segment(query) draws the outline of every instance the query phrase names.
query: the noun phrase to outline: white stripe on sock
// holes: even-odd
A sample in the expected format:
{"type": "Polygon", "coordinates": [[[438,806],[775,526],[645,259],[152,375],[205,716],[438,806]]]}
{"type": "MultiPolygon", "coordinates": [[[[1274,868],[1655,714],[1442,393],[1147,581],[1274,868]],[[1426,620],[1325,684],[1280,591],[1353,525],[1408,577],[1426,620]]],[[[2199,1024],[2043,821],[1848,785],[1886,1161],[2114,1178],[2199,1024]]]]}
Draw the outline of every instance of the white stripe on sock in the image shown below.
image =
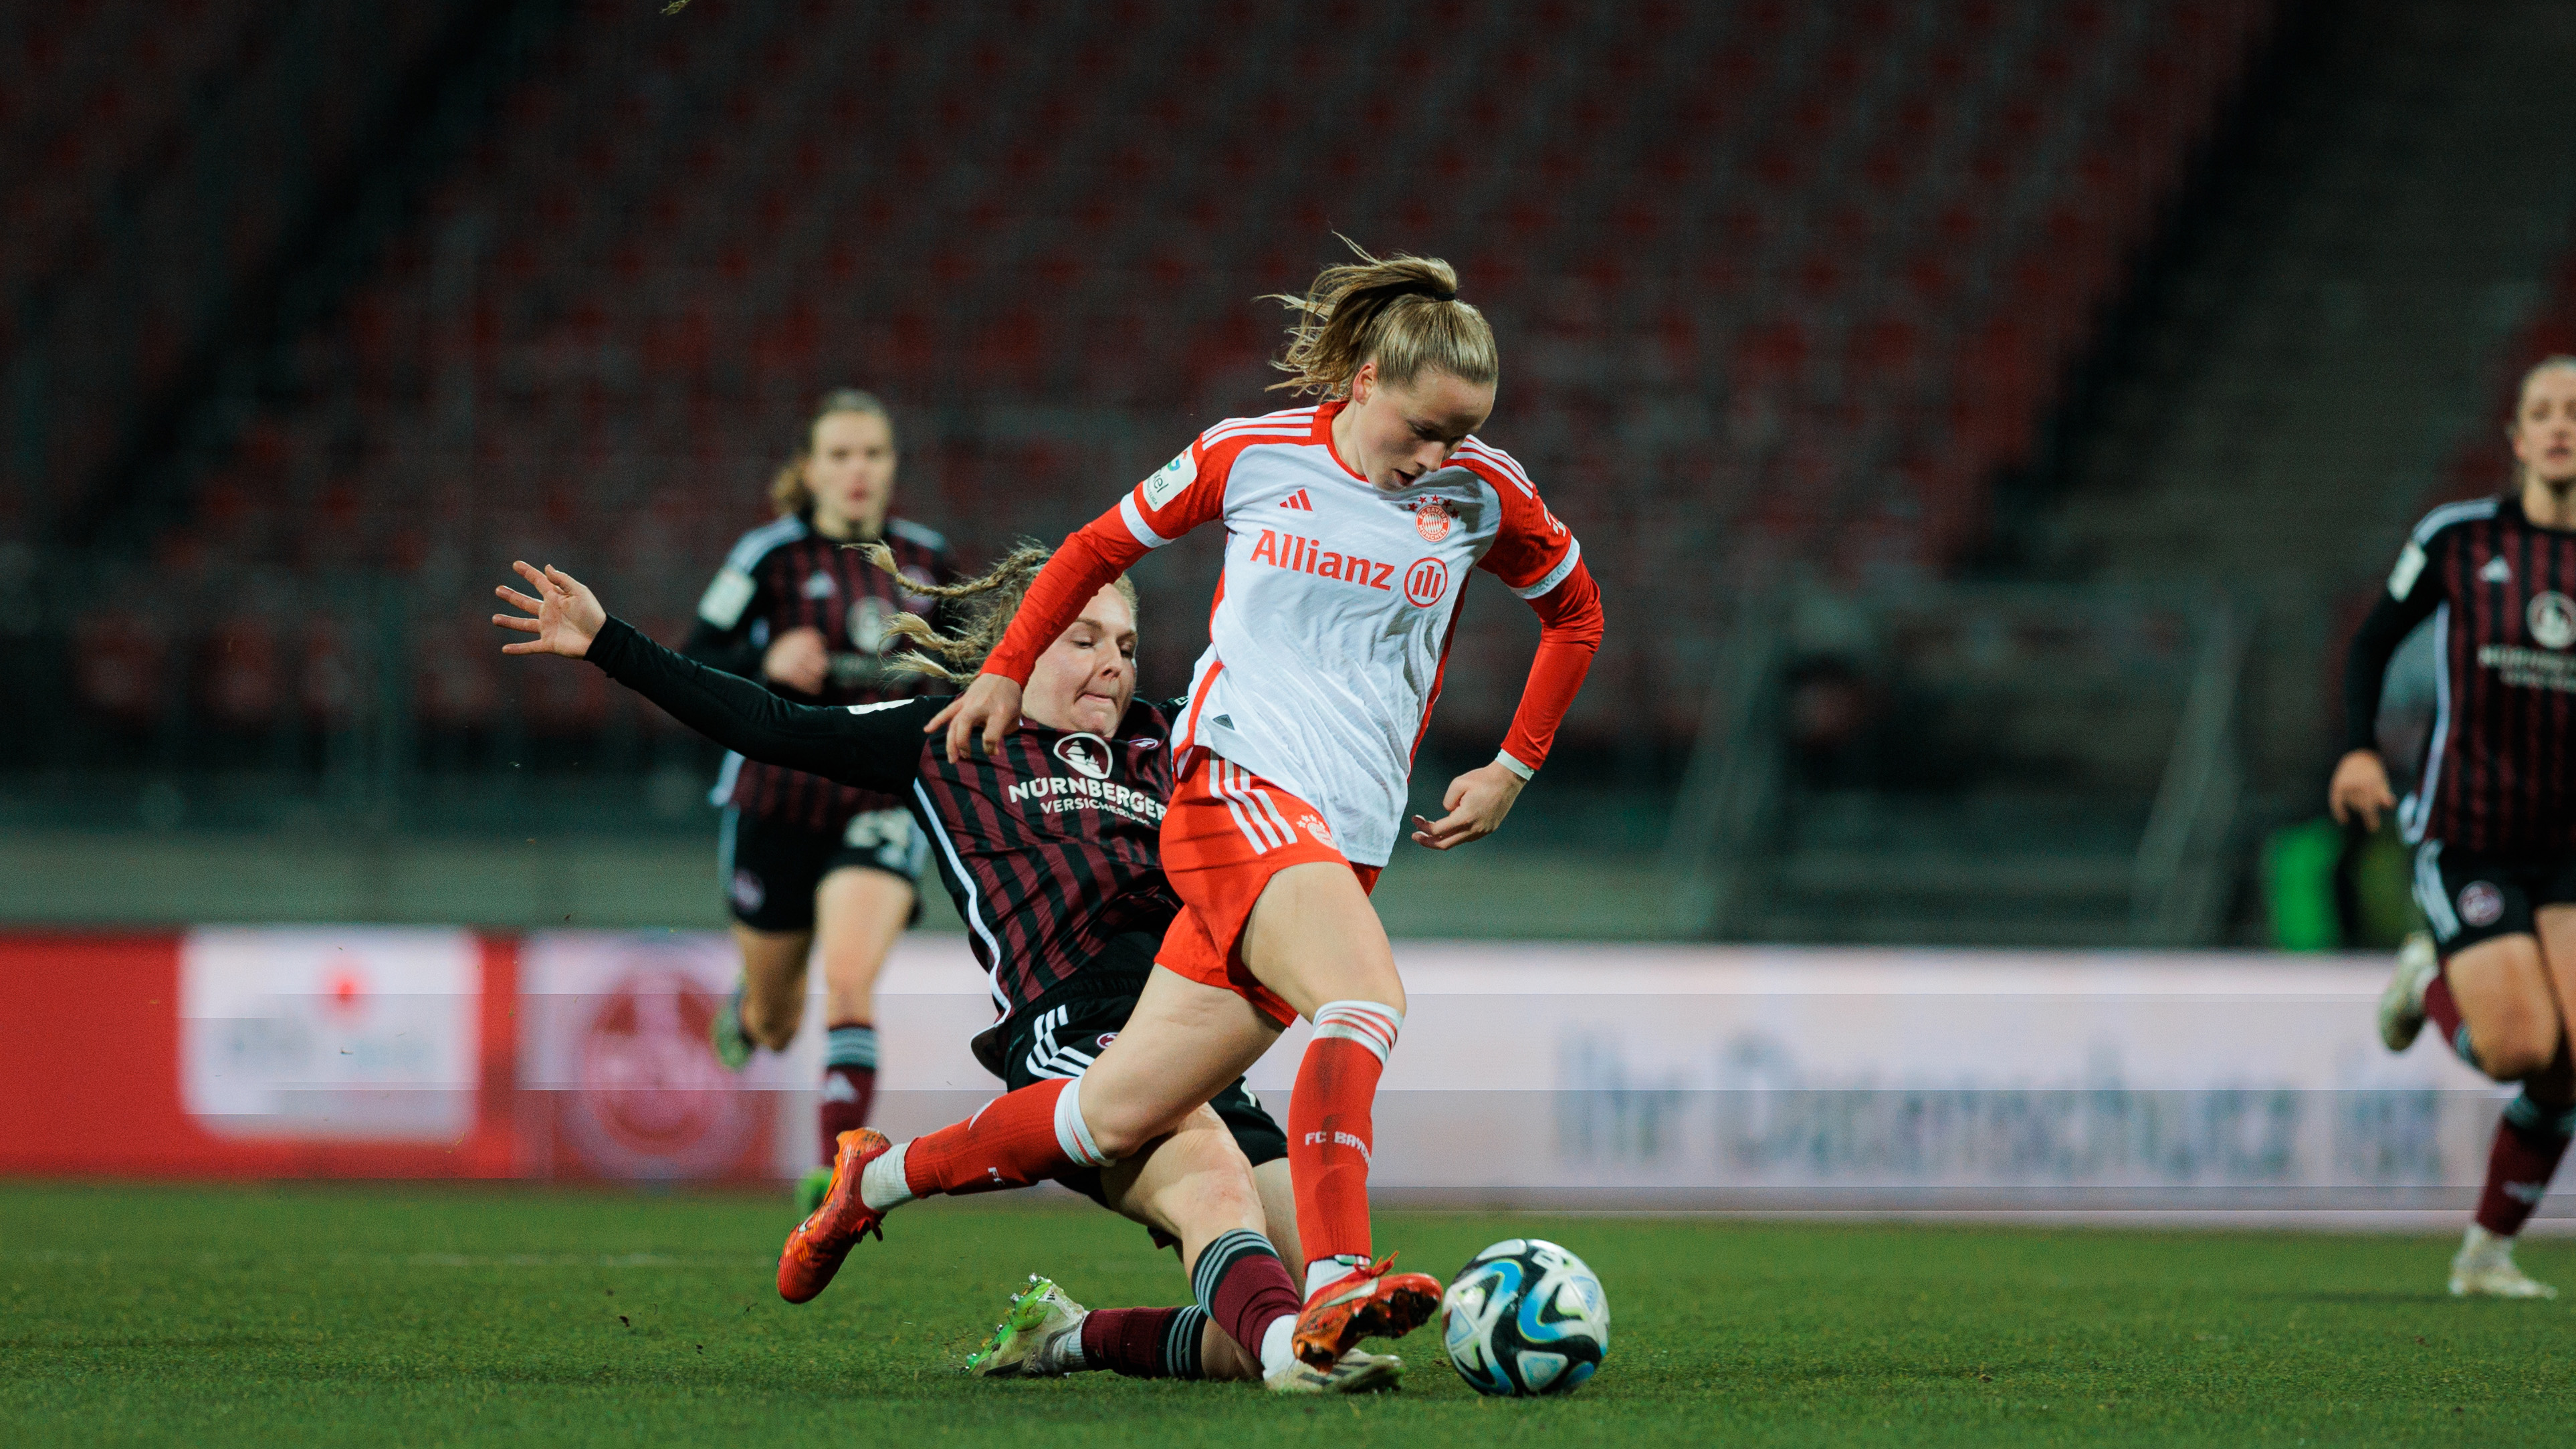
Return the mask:
{"type": "Polygon", "coordinates": [[[1067,1156],[1082,1165],[1094,1167],[1106,1165],[1109,1159],[1102,1155],[1082,1118],[1079,1105],[1079,1089],[1081,1080],[1078,1076],[1070,1079],[1055,1105],[1054,1125],[1060,1148],[1067,1156]]]}

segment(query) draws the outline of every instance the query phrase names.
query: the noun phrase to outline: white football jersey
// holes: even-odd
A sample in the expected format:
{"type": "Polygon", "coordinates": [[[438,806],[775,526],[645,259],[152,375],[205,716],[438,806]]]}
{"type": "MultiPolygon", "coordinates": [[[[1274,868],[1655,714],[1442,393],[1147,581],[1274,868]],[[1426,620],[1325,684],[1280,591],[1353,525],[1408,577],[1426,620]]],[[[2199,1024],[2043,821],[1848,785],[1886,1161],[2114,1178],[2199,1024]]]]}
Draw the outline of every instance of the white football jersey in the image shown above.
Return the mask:
{"type": "Polygon", "coordinates": [[[1124,498],[1119,514],[1140,545],[1158,547],[1219,518],[1228,534],[1207,648],[1171,737],[1175,752],[1205,748],[1317,806],[1345,856],[1358,865],[1384,865],[1401,833],[1411,762],[1436,701],[1467,571],[1481,565],[1526,600],[1546,594],[1574,572],[1581,551],[1566,527],[1550,514],[1514,459],[1470,437],[1446,466],[1397,491],[1381,490],[1342,464],[1330,442],[1337,402],[1218,424],[1124,498]]]}

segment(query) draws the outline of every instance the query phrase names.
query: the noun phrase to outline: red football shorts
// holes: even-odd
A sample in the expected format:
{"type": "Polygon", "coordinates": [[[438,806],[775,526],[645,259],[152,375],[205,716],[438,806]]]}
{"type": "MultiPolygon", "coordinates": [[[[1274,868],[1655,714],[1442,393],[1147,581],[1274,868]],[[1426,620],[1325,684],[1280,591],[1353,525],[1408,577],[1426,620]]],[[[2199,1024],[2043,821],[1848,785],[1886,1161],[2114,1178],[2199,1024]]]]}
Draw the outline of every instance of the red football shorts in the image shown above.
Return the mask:
{"type": "Polygon", "coordinates": [[[1210,752],[1195,749],[1184,765],[1160,832],[1164,871],[1183,903],[1157,955],[1157,963],[1191,980],[1237,993],[1282,1026],[1297,1020],[1297,1010],[1253,977],[1241,958],[1240,941],[1251,911],[1274,874],[1294,864],[1327,863],[1353,870],[1365,892],[1373,889],[1381,867],[1351,865],[1338,849],[1320,811],[1293,794],[1210,752]]]}

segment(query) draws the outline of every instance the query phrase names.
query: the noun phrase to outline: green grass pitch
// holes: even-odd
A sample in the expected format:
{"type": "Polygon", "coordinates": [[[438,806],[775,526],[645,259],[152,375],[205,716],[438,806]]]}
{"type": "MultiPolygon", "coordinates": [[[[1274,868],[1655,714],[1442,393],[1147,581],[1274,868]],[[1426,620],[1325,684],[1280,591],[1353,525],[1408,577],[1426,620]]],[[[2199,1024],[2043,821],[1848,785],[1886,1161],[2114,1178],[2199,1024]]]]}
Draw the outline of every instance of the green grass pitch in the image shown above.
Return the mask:
{"type": "MultiPolygon", "coordinates": [[[[1244,1386],[1137,1382],[1097,1373],[1057,1382],[981,1383],[959,1366],[1024,1273],[1042,1270],[1094,1305],[1180,1302],[1187,1293],[1172,1256],[1151,1252],[1140,1230],[1082,1205],[980,1203],[905,1210],[814,1305],[785,1306],[772,1289],[776,1248],[792,1215],[777,1199],[717,1195],[394,1186],[197,1188],[0,1184],[0,1442],[814,1444],[845,1446],[1265,1443],[2153,1444],[2558,1443],[2576,1421],[2576,1308],[2560,1303],[2453,1302],[2440,1291],[2449,1243],[2420,1237],[2158,1233],[1487,1214],[1385,1214],[1378,1241],[1445,1277],[1487,1241],[1528,1232],[1564,1241],[1603,1273],[1615,1314],[1613,1352],[1597,1379],[1570,1398],[1529,1402],[1479,1400],[1449,1371],[1428,1331],[1402,1344],[1412,1370],[1402,1393],[1355,1400],[1276,1399],[1244,1386]]],[[[2576,1285],[2576,1244],[2539,1240],[2522,1252],[2535,1275],[2576,1285]]]]}

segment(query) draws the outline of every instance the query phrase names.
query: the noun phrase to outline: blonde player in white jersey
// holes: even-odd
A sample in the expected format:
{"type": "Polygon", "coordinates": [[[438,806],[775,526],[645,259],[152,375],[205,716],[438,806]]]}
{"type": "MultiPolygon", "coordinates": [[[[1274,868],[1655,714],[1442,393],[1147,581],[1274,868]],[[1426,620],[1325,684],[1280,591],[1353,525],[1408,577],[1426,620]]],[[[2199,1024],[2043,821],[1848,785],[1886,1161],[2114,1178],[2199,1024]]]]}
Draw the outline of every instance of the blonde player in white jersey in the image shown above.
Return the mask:
{"type": "Polygon", "coordinates": [[[929,724],[955,760],[978,744],[992,752],[1020,718],[1021,688],[1038,651],[1101,585],[1151,549],[1220,520],[1229,534],[1210,638],[1174,735],[1176,790],[1161,831],[1165,870],[1183,903],[1129,1023],[1077,1083],[1042,1083],[999,1098],[970,1120],[897,1147],[871,1131],[845,1135],[831,1195],[786,1245],[803,1281],[824,1278],[889,1208],[918,1196],[1016,1185],[1123,1158],[1165,1134],[1257,1060],[1298,1015],[1315,1024],[1289,1103],[1289,1160],[1307,1261],[1305,1291],[1270,1316],[1236,1313],[1240,1340],[1274,1370],[1292,1358],[1325,1370],[1362,1337],[1408,1332],[1438,1305],[1438,1281],[1372,1261],[1367,1196],[1374,1092],[1407,1004],[1387,939],[1367,896],[1400,831],[1412,759],[1438,694],[1462,590],[1472,569],[1488,570],[1539,613],[1543,634],[1517,714],[1495,760],[1450,782],[1439,821],[1416,817],[1415,842],[1442,851],[1493,833],[1544,758],[1602,635],[1599,595],[1575,543],[1510,457],[1472,436],[1492,411],[1499,369],[1492,331],[1442,260],[1361,254],[1286,302],[1298,313],[1280,385],[1325,395],[1320,405],[1220,424],[1058,549],[975,683],[929,724]]]}

